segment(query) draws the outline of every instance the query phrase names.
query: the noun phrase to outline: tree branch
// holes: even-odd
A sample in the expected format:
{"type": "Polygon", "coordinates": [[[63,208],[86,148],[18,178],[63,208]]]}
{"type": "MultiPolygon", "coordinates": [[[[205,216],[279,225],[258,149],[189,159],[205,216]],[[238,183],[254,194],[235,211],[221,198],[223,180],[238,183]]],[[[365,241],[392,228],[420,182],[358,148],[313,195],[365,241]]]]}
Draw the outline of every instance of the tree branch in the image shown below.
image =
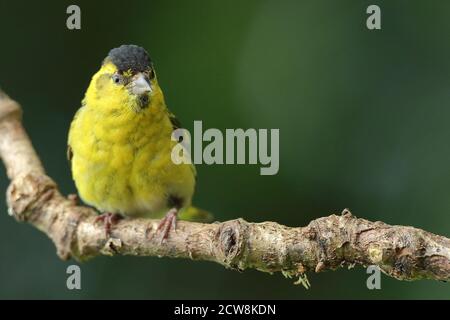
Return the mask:
{"type": "Polygon", "coordinates": [[[73,258],[82,260],[99,255],[119,255],[158,256],[213,261],[231,269],[242,270],[252,268],[265,272],[281,271],[286,276],[301,276],[308,271],[332,270],[342,266],[365,265],[378,265],[383,272],[392,277],[403,280],[430,279],[448,281],[450,277],[450,239],[412,227],[388,225],[382,222],[373,222],[354,217],[347,209],[340,215],[332,215],[314,220],[306,227],[291,228],[273,222],[251,223],[241,219],[206,224],[180,221],[175,231],[161,245],[157,239],[148,238],[149,232],[154,232],[158,221],[149,219],[124,219],[114,226],[109,237],[105,234],[103,225],[95,222],[97,214],[93,209],[77,205],[71,197],[66,198],[58,191],[56,183],[46,175],[43,167],[21,123],[21,107],[0,90],[0,155],[6,167],[11,183],[7,191],[8,212],[18,220],[29,222],[50,237],[56,246],[58,255],[63,259],[73,258]]]}

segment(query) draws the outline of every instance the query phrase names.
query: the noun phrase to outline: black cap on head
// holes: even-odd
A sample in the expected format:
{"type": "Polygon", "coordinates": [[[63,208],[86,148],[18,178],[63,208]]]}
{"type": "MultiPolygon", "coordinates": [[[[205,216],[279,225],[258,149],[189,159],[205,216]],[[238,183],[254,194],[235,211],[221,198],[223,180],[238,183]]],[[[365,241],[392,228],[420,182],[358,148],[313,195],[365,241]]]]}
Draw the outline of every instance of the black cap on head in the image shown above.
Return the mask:
{"type": "Polygon", "coordinates": [[[123,72],[131,69],[133,73],[134,72],[142,72],[149,69],[152,64],[151,60],[146,50],[141,47],[134,45],[123,45],[119,47],[112,49],[109,53],[107,57],[104,62],[109,60],[117,67],[119,71],[123,72]]]}

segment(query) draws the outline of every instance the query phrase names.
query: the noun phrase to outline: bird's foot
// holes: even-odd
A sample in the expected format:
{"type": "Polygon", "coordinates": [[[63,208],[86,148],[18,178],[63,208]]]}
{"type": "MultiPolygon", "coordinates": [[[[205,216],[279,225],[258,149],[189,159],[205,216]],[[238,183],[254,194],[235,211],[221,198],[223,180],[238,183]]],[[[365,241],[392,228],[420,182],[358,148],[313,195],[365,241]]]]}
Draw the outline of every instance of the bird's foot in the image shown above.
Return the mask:
{"type": "Polygon", "coordinates": [[[109,213],[104,213],[95,218],[95,223],[96,223],[100,221],[104,224],[105,232],[106,237],[110,237],[111,233],[111,229],[113,225],[114,225],[123,218],[123,216],[119,214],[115,213],[111,213],[107,212],[109,213]]]}
{"type": "Polygon", "coordinates": [[[149,239],[152,239],[155,234],[161,234],[160,239],[160,243],[167,239],[171,230],[176,230],[177,219],[178,209],[176,208],[171,208],[167,213],[164,218],[162,218],[157,227],[155,231],[155,232],[150,234],[149,239]]]}

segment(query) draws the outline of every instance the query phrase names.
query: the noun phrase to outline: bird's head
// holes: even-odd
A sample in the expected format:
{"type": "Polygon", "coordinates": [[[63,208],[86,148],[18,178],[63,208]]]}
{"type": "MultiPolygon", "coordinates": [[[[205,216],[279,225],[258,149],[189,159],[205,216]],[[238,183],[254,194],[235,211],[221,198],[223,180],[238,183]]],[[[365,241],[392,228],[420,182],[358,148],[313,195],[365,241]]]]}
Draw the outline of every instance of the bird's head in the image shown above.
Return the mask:
{"type": "Polygon", "coordinates": [[[112,49],[104,60],[100,69],[93,77],[85,97],[85,102],[111,112],[128,112],[131,110],[137,113],[141,112],[156,104],[161,104],[163,97],[162,92],[158,84],[155,71],[151,60],[145,49],[135,45],[123,45],[119,47],[112,49]]]}

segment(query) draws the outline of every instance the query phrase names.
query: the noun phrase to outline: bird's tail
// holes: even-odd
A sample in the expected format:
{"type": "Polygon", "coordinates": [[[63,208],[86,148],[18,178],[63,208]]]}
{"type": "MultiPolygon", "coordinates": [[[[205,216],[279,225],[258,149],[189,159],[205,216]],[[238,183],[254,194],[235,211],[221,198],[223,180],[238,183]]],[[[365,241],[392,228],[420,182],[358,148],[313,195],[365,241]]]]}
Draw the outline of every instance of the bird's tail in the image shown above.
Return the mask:
{"type": "Polygon", "coordinates": [[[181,220],[184,220],[194,222],[200,222],[204,223],[211,222],[213,221],[214,217],[211,213],[205,210],[192,206],[180,210],[179,215],[178,215],[181,220]]]}

